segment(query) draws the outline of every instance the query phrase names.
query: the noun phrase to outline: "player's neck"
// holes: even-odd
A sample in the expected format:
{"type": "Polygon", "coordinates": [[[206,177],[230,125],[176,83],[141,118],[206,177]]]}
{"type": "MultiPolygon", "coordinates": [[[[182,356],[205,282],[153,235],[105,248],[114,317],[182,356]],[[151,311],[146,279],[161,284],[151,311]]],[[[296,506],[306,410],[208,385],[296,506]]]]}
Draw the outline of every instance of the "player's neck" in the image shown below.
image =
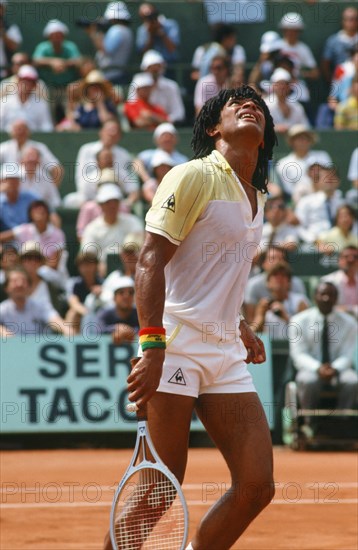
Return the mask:
{"type": "Polygon", "coordinates": [[[240,148],[233,148],[227,144],[217,147],[217,149],[224,157],[240,180],[244,180],[248,185],[252,184],[252,178],[256,168],[258,156],[258,149],[248,147],[244,149],[240,148]]]}

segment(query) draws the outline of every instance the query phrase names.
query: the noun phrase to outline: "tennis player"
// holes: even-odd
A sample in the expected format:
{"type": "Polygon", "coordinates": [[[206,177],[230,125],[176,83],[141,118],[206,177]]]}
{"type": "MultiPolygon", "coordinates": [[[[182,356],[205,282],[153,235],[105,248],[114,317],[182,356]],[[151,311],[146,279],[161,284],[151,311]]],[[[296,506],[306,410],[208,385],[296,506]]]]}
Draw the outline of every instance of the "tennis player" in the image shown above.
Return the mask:
{"type": "MultiPolygon", "coordinates": [[[[265,416],[246,364],[265,362],[265,350],[262,342],[251,330],[239,313],[252,261],[261,238],[264,205],[268,179],[268,165],[276,140],[272,118],[265,103],[252,87],[244,86],[237,89],[225,90],[205,103],[195,123],[192,142],[194,160],[173,168],[161,182],[146,218],[146,239],[138,262],[136,276],[136,300],[141,327],[140,338],[142,357],[128,378],[129,399],[140,406],[148,402],[148,423],[154,445],[163,461],[182,483],[186,467],[191,416],[195,410],[207,431],[226,461],[231,477],[231,486],[205,515],[187,550],[225,550],[231,548],[252,521],[272,499],[274,491],[271,437],[265,416]]],[[[112,548],[107,540],[106,549],[112,548]]]]}

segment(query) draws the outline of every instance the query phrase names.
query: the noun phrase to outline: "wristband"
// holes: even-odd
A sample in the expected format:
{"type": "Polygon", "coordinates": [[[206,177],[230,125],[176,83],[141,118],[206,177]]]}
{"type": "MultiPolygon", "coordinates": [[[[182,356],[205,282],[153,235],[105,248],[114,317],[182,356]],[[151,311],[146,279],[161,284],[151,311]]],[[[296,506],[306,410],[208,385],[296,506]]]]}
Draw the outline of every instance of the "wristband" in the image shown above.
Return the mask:
{"type": "Polygon", "coordinates": [[[139,330],[139,342],[143,352],[147,349],[153,348],[157,348],[166,349],[166,332],[164,327],[147,327],[139,330]]]}

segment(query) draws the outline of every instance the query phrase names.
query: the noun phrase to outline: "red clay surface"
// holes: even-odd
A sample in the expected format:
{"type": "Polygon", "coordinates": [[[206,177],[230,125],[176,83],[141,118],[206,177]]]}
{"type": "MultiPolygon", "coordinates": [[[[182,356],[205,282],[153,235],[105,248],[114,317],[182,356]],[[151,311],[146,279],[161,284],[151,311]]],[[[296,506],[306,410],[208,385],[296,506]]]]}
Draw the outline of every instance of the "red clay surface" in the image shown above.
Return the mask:
{"type": "MultiPolygon", "coordinates": [[[[0,550],[101,550],[104,533],[108,528],[110,507],[114,488],[122,476],[132,454],[132,450],[56,450],[52,451],[4,451],[1,455],[1,517],[0,550]]],[[[296,453],[290,450],[275,448],[275,479],[277,484],[276,495],[272,503],[250,527],[232,549],[242,550],[356,550],[358,546],[357,520],[358,516],[358,459],[355,453],[334,452],[318,453],[296,453]]],[[[216,449],[191,449],[184,487],[190,514],[190,536],[194,532],[195,526],[212,502],[221,496],[229,479],[224,462],[216,449]]],[[[220,550],[213,541],[213,547],[207,550],[220,550]]]]}

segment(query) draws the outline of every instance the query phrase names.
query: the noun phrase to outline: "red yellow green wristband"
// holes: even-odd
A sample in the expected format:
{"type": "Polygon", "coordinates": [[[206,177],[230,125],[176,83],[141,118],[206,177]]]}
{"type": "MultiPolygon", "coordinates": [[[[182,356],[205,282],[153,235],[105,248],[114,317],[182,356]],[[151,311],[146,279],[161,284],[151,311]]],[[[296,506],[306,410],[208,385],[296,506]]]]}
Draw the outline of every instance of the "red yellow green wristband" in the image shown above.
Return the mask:
{"type": "Polygon", "coordinates": [[[157,348],[166,349],[166,335],[165,337],[166,332],[164,327],[147,327],[139,330],[139,342],[143,351],[150,348],[157,348]]]}

